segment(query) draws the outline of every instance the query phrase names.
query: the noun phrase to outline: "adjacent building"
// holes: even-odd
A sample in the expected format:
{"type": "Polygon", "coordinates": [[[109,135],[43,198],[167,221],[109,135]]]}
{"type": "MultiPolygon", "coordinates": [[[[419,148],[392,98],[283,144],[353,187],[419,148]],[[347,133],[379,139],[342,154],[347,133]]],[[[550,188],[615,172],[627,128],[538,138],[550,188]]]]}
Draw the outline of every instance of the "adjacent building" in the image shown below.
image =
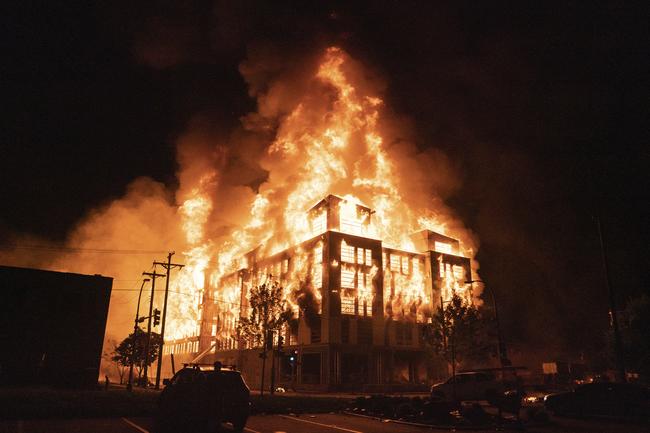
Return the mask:
{"type": "Polygon", "coordinates": [[[102,349],[113,279],[97,275],[84,275],[25,268],[0,266],[0,292],[2,296],[0,307],[0,385],[11,386],[36,385],[48,385],[83,388],[97,386],[102,349]]]}

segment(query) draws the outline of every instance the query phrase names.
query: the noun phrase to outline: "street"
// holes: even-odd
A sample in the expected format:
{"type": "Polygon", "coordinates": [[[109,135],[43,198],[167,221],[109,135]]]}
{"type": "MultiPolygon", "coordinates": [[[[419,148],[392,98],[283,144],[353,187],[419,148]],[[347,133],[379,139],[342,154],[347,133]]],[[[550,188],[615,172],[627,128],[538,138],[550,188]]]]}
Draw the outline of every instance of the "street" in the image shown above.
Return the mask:
{"type": "MultiPolygon", "coordinates": [[[[249,419],[245,432],[250,433],[338,433],[342,432],[353,433],[406,433],[430,431],[449,431],[449,429],[434,429],[343,414],[318,414],[297,416],[277,415],[255,415],[249,419]]],[[[0,433],[138,433],[152,433],[152,418],[135,418],[128,418],[50,420],[0,421],[0,433]]],[[[554,418],[551,425],[526,429],[529,433],[647,433],[648,426],[625,424],[617,424],[600,420],[579,420],[563,418],[554,418]]],[[[222,432],[232,431],[231,426],[223,425],[222,432]]],[[[493,430],[471,430],[477,433],[497,431],[493,430]]]]}

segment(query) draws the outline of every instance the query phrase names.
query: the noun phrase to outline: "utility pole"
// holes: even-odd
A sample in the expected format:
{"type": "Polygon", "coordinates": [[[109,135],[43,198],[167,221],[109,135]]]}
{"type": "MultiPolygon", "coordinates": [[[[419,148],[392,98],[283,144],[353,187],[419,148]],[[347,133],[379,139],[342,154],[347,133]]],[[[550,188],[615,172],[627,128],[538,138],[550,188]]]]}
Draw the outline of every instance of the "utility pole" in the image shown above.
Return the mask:
{"type": "Polygon", "coordinates": [[[159,274],[155,272],[155,265],[153,273],[143,272],[142,275],[150,276],[152,280],[151,295],[149,309],[147,331],[147,340],[145,348],[144,367],[145,388],[148,387],[148,367],[149,353],[151,338],[151,324],[153,312],[153,306],[155,287],[155,282],[156,278],[166,276],[163,274],[159,274]]]}
{"type": "Polygon", "coordinates": [[[142,292],[144,286],[146,282],[150,281],[149,277],[142,280],[142,284],[139,293],[134,324],[133,344],[130,363],[129,372],[129,377],[127,386],[127,390],[132,391],[133,373],[135,358],[137,351],[137,336],[139,329],[138,325],[139,321],[139,310],[142,292]]]}
{"type": "Polygon", "coordinates": [[[597,215],[595,218],[599,237],[601,252],[602,263],[608,291],[610,312],[611,325],[614,333],[616,357],[616,363],[618,379],[621,382],[626,382],[626,376],[623,349],[622,341],[619,328],[616,307],[614,290],[612,286],[608,270],[606,251],[601,226],[600,219],[597,215]]]}
{"type": "Polygon", "coordinates": [[[166,284],[165,288],[163,308],[161,328],[161,342],[159,348],[159,353],[157,367],[155,386],[155,390],[160,388],[160,381],[162,361],[163,356],[164,338],[166,319],[168,295],[171,269],[176,268],[181,269],[185,265],[179,264],[171,263],[171,259],[175,252],[171,251],[168,255],[166,263],[158,262],[154,262],[154,265],[158,265],[163,266],[166,270],[166,284]]]}
{"type": "Polygon", "coordinates": [[[469,280],[464,282],[466,284],[481,283],[486,290],[489,294],[491,298],[494,311],[494,316],[497,334],[497,354],[499,358],[499,364],[501,368],[503,374],[504,367],[507,365],[511,365],[510,361],[507,355],[507,349],[502,335],[499,316],[498,307],[494,293],[490,286],[486,285],[483,281],[479,280],[469,280]]]}

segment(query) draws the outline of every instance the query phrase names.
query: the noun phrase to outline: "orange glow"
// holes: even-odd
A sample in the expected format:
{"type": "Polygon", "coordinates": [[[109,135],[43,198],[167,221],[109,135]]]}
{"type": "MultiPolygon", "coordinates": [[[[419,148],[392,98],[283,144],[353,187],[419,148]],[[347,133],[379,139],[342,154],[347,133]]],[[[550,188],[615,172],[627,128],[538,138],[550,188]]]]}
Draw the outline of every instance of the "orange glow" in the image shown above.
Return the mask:
{"type": "MultiPolygon", "coordinates": [[[[197,301],[209,291],[225,315],[223,330],[231,331],[239,315],[246,313],[246,300],[240,305],[241,281],[223,278],[249,266],[244,260],[247,253],[259,247],[259,257],[273,257],[288,248],[295,248],[290,265],[286,265],[281,258],[263,265],[250,284],[260,284],[270,278],[281,280],[289,306],[296,311],[295,294],[306,281],[316,289],[321,287],[323,275],[323,246],[295,247],[327,230],[327,218],[323,212],[308,217],[308,210],[317,202],[332,193],[344,199],[339,204],[340,225],[338,231],[372,239],[381,239],[384,246],[395,249],[384,262],[384,304],[396,316],[413,313],[420,319],[437,303],[424,289],[427,275],[424,263],[413,254],[416,250],[410,235],[424,228],[461,240],[461,251],[454,252],[473,259],[475,247],[467,232],[442,211],[428,209],[428,203],[420,203],[417,208],[404,197],[408,180],[396,175],[398,163],[385,142],[385,126],[382,122],[383,100],[356,83],[357,75],[349,72],[355,66],[340,48],[327,48],[311,82],[311,87],[279,122],[276,135],[269,144],[262,164],[269,172],[269,179],[259,187],[250,203],[249,211],[226,240],[214,245],[207,235],[207,222],[214,200],[200,188],[194,189],[179,209],[189,249],[184,252],[187,266],[175,278],[173,289],[187,296],[176,296],[166,337],[170,340],[197,334],[199,319],[197,301]]],[[[371,305],[373,300],[373,281],[380,270],[363,249],[343,243],[341,247],[341,262],[334,260],[324,266],[341,267],[341,288],[355,288],[358,305],[371,305]]],[[[440,276],[445,281],[442,296],[449,297],[453,292],[469,295],[464,281],[471,276],[441,262],[440,276]]],[[[353,311],[350,298],[342,294],[343,313],[353,311]]],[[[320,290],[314,290],[316,301],[321,302],[320,290]]],[[[441,244],[442,252],[451,253],[450,247],[441,244]]]]}

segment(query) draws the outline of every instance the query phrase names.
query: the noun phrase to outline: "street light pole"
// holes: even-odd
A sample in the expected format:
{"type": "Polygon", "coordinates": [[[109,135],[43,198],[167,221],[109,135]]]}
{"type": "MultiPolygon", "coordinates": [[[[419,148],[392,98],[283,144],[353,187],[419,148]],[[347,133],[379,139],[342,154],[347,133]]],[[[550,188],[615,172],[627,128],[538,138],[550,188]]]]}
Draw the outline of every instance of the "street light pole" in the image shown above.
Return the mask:
{"type": "Polygon", "coordinates": [[[151,279],[145,278],[142,282],[139,292],[135,318],[134,321],[134,334],[132,345],[133,345],[132,350],[130,363],[129,374],[129,378],[127,386],[127,390],[130,391],[132,390],[133,372],[136,353],[137,334],[138,328],[139,310],[142,292],[144,285],[151,279]]]}
{"type": "Polygon", "coordinates": [[[147,340],[145,348],[144,365],[145,387],[146,389],[149,384],[148,379],[148,375],[149,353],[151,338],[151,325],[153,314],[153,307],[155,288],[155,282],[156,278],[165,276],[164,274],[160,274],[156,273],[154,264],[154,268],[153,272],[143,272],[142,274],[152,277],[152,284],[150,301],[149,306],[149,310],[147,330],[147,340]]]}
{"type": "Polygon", "coordinates": [[[614,336],[616,363],[618,381],[622,382],[626,382],[626,373],[623,350],[623,346],[618,321],[614,291],[609,274],[606,250],[602,232],[600,219],[599,217],[595,217],[599,238],[601,253],[602,264],[607,287],[609,300],[611,325],[613,329],[614,336]]]}
{"type": "Polygon", "coordinates": [[[493,290],[481,280],[468,280],[465,284],[481,283],[485,289],[489,292],[491,298],[494,311],[497,334],[498,355],[499,357],[500,366],[503,370],[506,362],[508,362],[507,354],[507,350],[503,341],[499,317],[498,308],[495,296],[493,290]]]}

